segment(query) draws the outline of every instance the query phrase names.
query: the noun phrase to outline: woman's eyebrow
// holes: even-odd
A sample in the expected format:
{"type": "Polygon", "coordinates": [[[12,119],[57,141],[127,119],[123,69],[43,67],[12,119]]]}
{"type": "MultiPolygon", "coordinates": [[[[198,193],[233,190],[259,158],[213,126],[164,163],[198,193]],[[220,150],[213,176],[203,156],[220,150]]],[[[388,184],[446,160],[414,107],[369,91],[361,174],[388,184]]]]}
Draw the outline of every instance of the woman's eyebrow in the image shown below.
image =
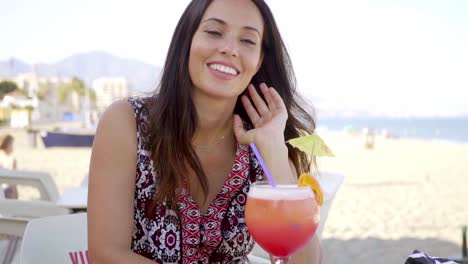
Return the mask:
{"type": "MultiPolygon", "coordinates": [[[[227,25],[227,23],[223,20],[219,18],[213,17],[209,18],[208,18],[203,21],[203,23],[205,23],[210,21],[214,21],[218,23],[223,25],[227,25]]],[[[242,28],[249,30],[250,30],[257,32],[260,36],[260,33],[258,29],[252,26],[245,26],[242,28]]]]}

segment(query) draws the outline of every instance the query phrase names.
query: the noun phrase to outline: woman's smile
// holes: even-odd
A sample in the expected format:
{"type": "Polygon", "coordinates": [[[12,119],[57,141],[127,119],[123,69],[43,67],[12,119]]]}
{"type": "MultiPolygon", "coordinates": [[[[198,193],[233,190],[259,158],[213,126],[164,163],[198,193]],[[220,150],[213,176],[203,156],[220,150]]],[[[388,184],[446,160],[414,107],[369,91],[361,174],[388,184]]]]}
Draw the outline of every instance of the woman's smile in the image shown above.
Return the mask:
{"type": "Polygon", "coordinates": [[[211,73],[215,76],[221,79],[226,80],[231,80],[233,79],[239,75],[239,71],[230,64],[221,62],[214,62],[212,63],[208,63],[208,67],[211,73]]]}

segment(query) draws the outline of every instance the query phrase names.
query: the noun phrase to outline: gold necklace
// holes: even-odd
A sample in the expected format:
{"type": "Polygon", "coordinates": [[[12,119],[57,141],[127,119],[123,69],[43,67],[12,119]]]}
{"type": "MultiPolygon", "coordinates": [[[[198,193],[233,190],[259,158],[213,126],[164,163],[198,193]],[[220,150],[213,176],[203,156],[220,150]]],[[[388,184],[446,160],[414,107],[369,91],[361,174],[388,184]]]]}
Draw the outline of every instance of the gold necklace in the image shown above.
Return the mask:
{"type": "Polygon", "coordinates": [[[224,135],[214,142],[209,144],[202,144],[192,143],[193,147],[198,150],[204,152],[212,152],[216,146],[220,144],[226,137],[229,133],[229,129],[228,127],[227,132],[224,132],[224,135]]]}
{"type": "Polygon", "coordinates": [[[211,152],[215,146],[219,145],[225,138],[225,135],[223,135],[220,139],[213,143],[209,144],[204,144],[204,145],[193,143],[192,144],[197,150],[205,152],[211,152]]]}

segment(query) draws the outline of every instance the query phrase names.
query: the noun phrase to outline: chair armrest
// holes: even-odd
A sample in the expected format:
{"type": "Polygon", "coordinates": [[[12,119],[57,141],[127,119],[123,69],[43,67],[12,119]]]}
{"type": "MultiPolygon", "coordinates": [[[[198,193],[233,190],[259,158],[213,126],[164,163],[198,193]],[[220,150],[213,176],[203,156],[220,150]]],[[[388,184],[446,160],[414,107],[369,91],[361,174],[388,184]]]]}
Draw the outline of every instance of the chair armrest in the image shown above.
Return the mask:
{"type": "Polygon", "coordinates": [[[52,202],[36,200],[30,200],[30,201],[10,199],[0,200],[0,215],[7,217],[16,217],[33,218],[37,218],[49,216],[69,214],[70,210],[66,208],[61,207],[56,204],[52,202]]]}
{"type": "Polygon", "coordinates": [[[0,216],[0,234],[3,235],[12,235],[22,237],[23,235],[29,220],[28,218],[10,217],[6,217],[0,216]]]}
{"type": "Polygon", "coordinates": [[[46,173],[42,172],[38,172],[18,170],[11,170],[0,168],[0,183],[14,184],[32,186],[38,189],[40,193],[41,200],[56,202],[59,198],[59,193],[56,185],[54,181],[50,175],[46,173]]]}

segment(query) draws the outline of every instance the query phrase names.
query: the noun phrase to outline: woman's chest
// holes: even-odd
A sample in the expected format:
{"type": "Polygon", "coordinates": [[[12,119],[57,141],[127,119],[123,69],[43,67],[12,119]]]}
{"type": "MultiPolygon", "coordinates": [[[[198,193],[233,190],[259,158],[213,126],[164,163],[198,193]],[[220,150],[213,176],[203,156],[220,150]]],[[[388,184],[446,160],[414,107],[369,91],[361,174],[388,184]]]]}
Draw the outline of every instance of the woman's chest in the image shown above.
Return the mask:
{"type": "Polygon", "coordinates": [[[142,219],[135,225],[142,227],[134,233],[132,245],[133,250],[154,260],[164,260],[160,263],[178,263],[180,259],[188,260],[188,264],[201,259],[202,263],[239,263],[251,251],[254,242],[245,224],[245,206],[247,185],[234,196],[229,199],[223,198],[210,206],[206,214],[202,215],[186,192],[177,203],[177,210],[173,210],[168,206],[159,206],[156,211],[157,216],[153,218],[147,218],[141,215],[141,211],[137,210],[135,219],[142,219]]]}
{"type": "Polygon", "coordinates": [[[207,156],[201,156],[200,161],[201,167],[206,177],[207,189],[206,193],[203,189],[201,182],[192,169],[188,178],[188,187],[190,194],[198,206],[203,215],[206,213],[210,205],[222,191],[231,175],[236,162],[234,154],[221,155],[215,156],[211,155],[207,156]]]}

